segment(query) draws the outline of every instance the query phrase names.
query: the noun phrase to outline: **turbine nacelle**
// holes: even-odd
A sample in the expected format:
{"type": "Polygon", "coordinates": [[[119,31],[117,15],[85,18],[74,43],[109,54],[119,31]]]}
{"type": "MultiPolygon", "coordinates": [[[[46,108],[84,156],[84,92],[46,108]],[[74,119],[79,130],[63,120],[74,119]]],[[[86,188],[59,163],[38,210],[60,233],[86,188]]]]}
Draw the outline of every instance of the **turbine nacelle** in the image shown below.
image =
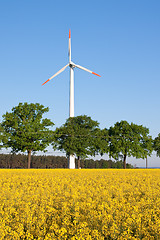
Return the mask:
{"type": "Polygon", "coordinates": [[[71,60],[69,63],[69,67],[74,68],[76,67],[76,63],[75,65],[71,60]]]}

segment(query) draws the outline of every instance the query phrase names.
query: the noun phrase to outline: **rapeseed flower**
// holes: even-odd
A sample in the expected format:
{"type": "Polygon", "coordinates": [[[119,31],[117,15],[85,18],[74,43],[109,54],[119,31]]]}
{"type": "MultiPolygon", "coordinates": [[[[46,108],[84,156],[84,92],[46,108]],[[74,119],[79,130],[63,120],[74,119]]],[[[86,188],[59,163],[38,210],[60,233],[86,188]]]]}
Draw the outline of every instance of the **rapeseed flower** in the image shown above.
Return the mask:
{"type": "Polygon", "coordinates": [[[116,239],[122,240],[129,239],[160,239],[160,170],[147,170],[137,169],[119,170],[113,169],[97,170],[64,170],[60,169],[48,170],[38,170],[33,169],[29,170],[0,170],[0,240],[36,239],[40,240],[45,239],[68,239],[75,240],[86,239],[88,240],[93,239],[97,240],[116,239]]]}

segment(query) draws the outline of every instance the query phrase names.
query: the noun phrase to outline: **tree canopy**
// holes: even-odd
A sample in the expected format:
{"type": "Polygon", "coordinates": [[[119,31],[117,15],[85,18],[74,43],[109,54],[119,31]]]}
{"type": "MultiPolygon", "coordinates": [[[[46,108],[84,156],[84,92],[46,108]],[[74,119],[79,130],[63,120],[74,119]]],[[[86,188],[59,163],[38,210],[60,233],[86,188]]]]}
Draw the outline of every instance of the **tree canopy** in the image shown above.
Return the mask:
{"type": "Polygon", "coordinates": [[[113,126],[115,127],[110,127],[109,131],[110,145],[110,154],[113,158],[117,158],[120,152],[123,156],[124,168],[126,168],[126,157],[128,156],[132,156],[138,158],[145,158],[152,153],[152,139],[150,135],[149,137],[149,129],[141,125],[137,125],[133,123],[130,124],[126,121],[120,121],[122,122],[118,122],[113,126]]]}
{"type": "Polygon", "coordinates": [[[4,131],[2,125],[0,123],[0,150],[3,146],[4,136],[4,131]]]}
{"type": "Polygon", "coordinates": [[[96,131],[94,133],[94,137],[92,146],[93,150],[92,148],[93,155],[98,154],[102,155],[101,156],[105,153],[109,153],[109,133],[108,129],[104,128],[106,129],[96,129],[96,131]]]}
{"type": "Polygon", "coordinates": [[[29,103],[31,104],[25,103],[21,103],[17,106],[12,108],[12,112],[7,112],[2,116],[3,118],[1,125],[3,127],[7,141],[3,141],[3,147],[12,147],[12,152],[16,152],[20,151],[23,152],[28,151],[28,168],[30,168],[31,152],[36,151],[43,151],[52,141],[53,131],[47,128],[54,125],[52,121],[46,118],[42,119],[43,114],[49,111],[49,108],[43,106],[38,103],[29,103]]]}
{"type": "Polygon", "coordinates": [[[157,137],[154,139],[153,143],[153,147],[157,154],[157,156],[159,156],[160,158],[160,132],[157,137]]]}
{"type": "Polygon", "coordinates": [[[59,128],[56,129],[54,133],[54,138],[53,147],[54,149],[63,150],[65,151],[67,156],[71,155],[71,154],[75,155],[79,158],[82,158],[87,156],[88,155],[92,155],[95,151],[94,147],[95,143],[95,141],[94,137],[96,133],[98,130],[99,123],[98,122],[93,120],[89,117],[85,115],[80,116],[68,118],[65,124],[59,128]]]}
{"type": "Polygon", "coordinates": [[[101,130],[97,121],[92,120],[89,116],[85,115],[69,118],[66,121],[62,126],[53,131],[49,129],[55,124],[50,120],[46,118],[42,118],[43,114],[48,112],[49,108],[43,106],[38,103],[19,103],[19,106],[13,107],[11,112],[7,112],[3,115],[3,119],[0,125],[0,148],[4,147],[12,149],[12,152],[28,152],[28,168],[30,168],[31,158],[31,153],[38,151],[45,151],[46,148],[51,142],[54,150],[66,151],[66,156],[75,155],[78,159],[78,168],[80,165],[80,160],[89,156],[95,156],[95,154],[100,154],[101,156],[105,153],[109,154],[110,157],[117,159],[119,155],[123,156],[123,160],[124,168],[126,168],[126,158],[132,156],[138,158],[146,158],[152,154],[153,147],[157,154],[160,158],[160,133],[156,139],[155,137],[154,143],[149,133],[149,129],[141,125],[137,125],[133,123],[130,124],[126,121],[117,122],[113,127],[107,128],[101,130]]]}

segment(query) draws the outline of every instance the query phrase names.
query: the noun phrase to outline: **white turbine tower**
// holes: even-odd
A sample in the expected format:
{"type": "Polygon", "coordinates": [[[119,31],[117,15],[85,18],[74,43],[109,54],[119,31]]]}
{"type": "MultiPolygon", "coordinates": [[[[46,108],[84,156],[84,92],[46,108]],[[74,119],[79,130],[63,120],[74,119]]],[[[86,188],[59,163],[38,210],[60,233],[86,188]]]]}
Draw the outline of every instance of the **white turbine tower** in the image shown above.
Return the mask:
{"type": "MultiPolygon", "coordinates": [[[[69,29],[69,53],[68,51],[69,57],[69,63],[56,73],[45,82],[41,85],[43,85],[55,77],[62,72],[69,66],[70,68],[70,93],[69,110],[69,117],[74,117],[74,68],[76,67],[83,70],[98,76],[101,77],[101,76],[92,71],[89,70],[81,66],[76,64],[71,61],[71,32],[69,29]]],[[[75,157],[74,155],[70,155],[69,158],[69,168],[71,169],[75,169],[75,157]]]]}

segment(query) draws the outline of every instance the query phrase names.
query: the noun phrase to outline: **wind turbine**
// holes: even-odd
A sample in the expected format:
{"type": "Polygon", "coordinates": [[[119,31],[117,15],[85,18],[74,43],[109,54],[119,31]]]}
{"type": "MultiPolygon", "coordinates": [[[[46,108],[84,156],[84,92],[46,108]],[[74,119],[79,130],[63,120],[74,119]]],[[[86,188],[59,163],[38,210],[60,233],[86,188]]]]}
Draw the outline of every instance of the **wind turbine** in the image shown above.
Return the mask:
{"type": "MultiPolygon", "coordinates": [[[[74,117],[74,68],[76,67],[83,70],[98,76],[101,77],[101,76],[92,71],[85,68],[72,62],[71,59],[71,32],[69,29],[69,47],[68,51],[69,59],[69,63],[66,65],[51,77],[46,81],[41,85],[43,85],[55,77],[62,72],[69,66],[70,68],[70,93],[69,110],[69,117],[74,117]]],[[[71,169],[75,169],[75,157],[74,155],[70,155],[69,158],[69,168],[71,169]]]]}

